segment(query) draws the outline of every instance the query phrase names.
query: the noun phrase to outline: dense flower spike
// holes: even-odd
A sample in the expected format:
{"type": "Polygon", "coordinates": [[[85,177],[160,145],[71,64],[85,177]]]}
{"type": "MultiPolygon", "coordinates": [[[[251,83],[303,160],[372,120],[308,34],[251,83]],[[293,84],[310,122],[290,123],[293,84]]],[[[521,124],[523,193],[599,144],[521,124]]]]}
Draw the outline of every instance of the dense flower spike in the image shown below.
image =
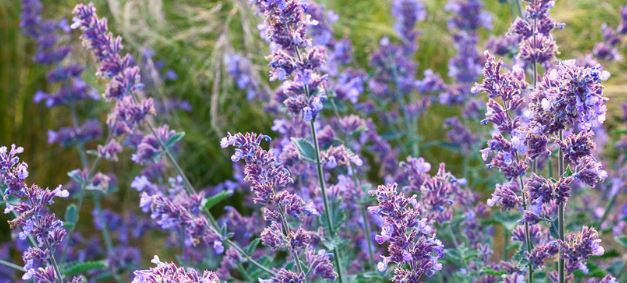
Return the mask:
{"type": "MultiPolygon", "coordinates": [[[[288,191],[286,187],[294,182],[287,168],[282,165],[272,153],[262,148],[260,143],[264,140],[269,140],[268,136],[251,133],[242,134],[238,133],[234,135],[230,133],[220,141],[223,148],[232,146],[236,148],[235,153],[231,159],[235,162],[243,159],[246,163],[244,167],[244,180],[250,187],[253,194],[253,202],[263,205],[264,218],[269,224],[260,235],[262,242],[273,250],[288,249],[297,262],[297,267],[299,271],[295,273],[285,270],[280,271],[270,282],[301,282],[306,277],[321,277],[325,279],[335,279],[337,275],[334,271],[325,253],[321,250],[318,256],[310,255],[316,237],[313,232],[305,230],[300,224],[296,227],[291,226],[289,216],[300,222],[306,216],[319,214],[312,204],[308,204],[300,197],[288,191]],[[307,251],[306,261],[310,266],[310,271],[319,271],[304,275],[302,265],[299,258],[303,251],[307,251]]],[[[339,155],[336,164],[343,164],[351,161],[342,159],[349,157],[339,155]]]]}
{"type": "Polygon", "coordinates": [[[512,25],[510,29],[510,33],[516,35],[520,41],[518,58],[526,64],[534,64],[536,63],[545,64],[554,59],[557,52],[557,45],[550,32],[557,28],[562,28],[563,24],[556,22],[550,18],[550,11],[555,5],[555,0],[526,0],[527,6],[523,19],[518,18],[512,25]]]}
{"type": "Polygon", "coordinates": [[[239,54],[231,53],[226,55],[224,59],[228,74],[232,77],[239,89],[245,91],[247,99],[251,100],[255,98],[265,102],[270,99],[269,95],[260,82],[258,77],[253,68],[252,63],[246,58],[239,54]]]}
{"type": "Polygon", "coordinates": [[[610,76],[600,66],[590,67],[576,66],[575,60],[559,62],[556,67],[547,73],[540,82],[537,89],[531,95],[530,109],[533,113],[532,132],[554,134],[561,130],[572,128],[579,131],[584,131],[601,125],[605,120],[606,107],[604,102],[608,99],[603,96],[603,89],[601,82],[610,76]]]}
{"type": "Polygon", "coordinates": [[[565,241],[560,241],[560,246],[564,251],[562,255],[566,261],[566,268],[570,271],[578,269],[587,272],[586,262],[590,256],[600,256],[604,254],[604,248],[600,246],[601,240],[599,237],[598,232],[593,228],[584,226],[580,232],[574,233],[567,235],[565,241]]]}
{"type": "Polygon", "coordinates": [[[129,134],[136,126],[148,116],[154,114],[153,100],[139,97],[138,92],[143,89],[139,69],[130,55],[121,55],[122,47],[121,38],[115,37],[108,31],[107,20],[98,18],[93,4],[86,5],[80,4],[75,7],[72,28],[79,29],[83,32],[81,36],[84,46],[91,49],[99,62],[98,77],[109,79],[104,96],[110,100],[115,101],[116,105],[113,112],[108,116],[108,124],[111,132],[116,136],[129,134]]]}
{"type": "Polygon", "coordinates": [[[422,217],[415,196],[407,197],[397,189],[397,183],[387,185],[382,185],[370,192],[377,198],[378,206],[369,207],[370,212],[383,218],[382,230],[380,234],[376,236],[376,240],[379,244],[388,243],[388,256],[383,256],[377,267],[381,271],[386,271],[388,263],[396,263],[393,280],[397,282],[420,282],[425,279],[432,276],[438,271],[442,269],[442,265],[438,261],[443,255],[443,245],[435,236],[435,231],[427,219],[422,217]]]}
{"type": "Polygon", "coordinates": [[[417,49],[416,40],[419,33],[416,29],[415,26],[417,22],[425,20],[427,15],[426,10],[421,0],[394,0],[392,3],[392,14],[396,20],[395,25],[395,29],[402,38],[403,40],[403,45],[406,53],[411,54],[417,49]]]}
{"type": "Polygon", "coordinates": [[[306,36],[307,26],[311,24],[310,17],[304,13],[304,4],[294,0],[278,1],[256,0],[257,7],[264,15],[264,24],[265,36],[274,46],[273,53],[270,57],[270,65],[271,69],[270,79],[284,81],[275,99],[286,107],[291,114],[302,117],[305,121],[312,121],[322,109],[326,96],[317,90],[325,84],[326,76],[320,74],[319,70],[324,64],[326,55],[324,48],[317,46],[311,47],[311,42],[306,36]]]}
{"type": "Polygon", "coordinates": [[[18,154],[24,152],[23,148],[12,145],[10,150],[5,146],[0,147],[0,188],[6,206],[4,210],[5,214],[11,213],[16,217],[9,221],[10,228],[18,232],[18,237],[22,240],[30,239],[30,245],[23,255],[25,273],[22,277],[23,281],[33,279],[38,282],[54,282],[62,279],[55,258],[55,252],[61,248],[67,234],[62,221],[48,210],[48,206],[54,203],[54,198],[65,198],[69,196],[69,192],[60,186],[53,190],[43,189],[36,185],[28,185],[24,182],[28,176],[28,165],[20,161],[18,154]],[[17,201],[8,201],[14,197],[17,201]]]}
{"type": "Polygon", "coordinates": [[[440,101],[444,103],[458,103],[464,101],[470,92],[471,84],[476,82],[481,74],[483,59],[477,49],[478,37],[478,32],[480,28],[491,29],[492,25],[491,15],[483,10],[483,3],[479,0],[450,0],[445,7],[445,10],[453,14],[448,21],[449,29],[454,30],[453,39],[454,45],[457,50],[457,54],[449,60],[448,76],[455,79],[456,84],[449,87],[448,91],[440,97],[440,101]]]}

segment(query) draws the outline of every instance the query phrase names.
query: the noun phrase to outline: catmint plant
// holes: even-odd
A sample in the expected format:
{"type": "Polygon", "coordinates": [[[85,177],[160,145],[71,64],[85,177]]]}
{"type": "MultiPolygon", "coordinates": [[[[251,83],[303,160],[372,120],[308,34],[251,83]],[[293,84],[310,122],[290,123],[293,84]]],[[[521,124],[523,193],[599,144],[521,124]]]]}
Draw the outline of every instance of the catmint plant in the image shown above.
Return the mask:
{"type": "MultiPolygon", "coordinates": [[[[515,66],[511,71],[503,71],[503,63],[487,52],[483,82],[476,85],[473,91],[487,93],[489,97],[485,123],[492,122],[497,130],[482,153],[489,167],[495,167],[502,171],[508,182],[497,187],[488,203],[506,208],[522,208],[524,228],[529,282],[534,280],[534,269],[544,267],[546,259],[559,252],[557,279],[563,283],[566,275],[564,262],[569,258],[565,236],[565,206],[571,194],[573,182],[578,181],[593,187],[607,175],[592,153],[593,147],[591,128],[604,122],[606,108],[601,83],[607,76],[600,66],[585,67],[579,66],[573,61],[555,61],[557,46],[550,34],[551,29],[563,26],[549,18],[549,9],[554,6],[554,1],[529,1],[524,19],[516,19],[510,31],[520,37],[520,52],[517,57],[522,67],[515,66]],[[530,226],[544,220],[557,222],[559,239],[547,242],[534,243],[530,226]],[[552,150],[558,148],[558,162],[557,179],[542,177],[539,168],[540,164],[552,158],[552,150]],[[532,86],[525,83],[524,66],[532,69],[532,86]],[[537,78],[537,64],[542,64],[547,70],[541,78],[537,78]],[[521,115],[525,107],[530,115],[526,117],[521,115]],[[564,132],[568,132],[568,137],[564,138],[564,132]]],[[[567,266],[571,273],[574,265],[582,266],[590,255],[602,253],[602,249],[595,247],[594,251],[581,254],[567,266]]],[[[594,242],[597,247],[600,241],[595,231],[584,228],[586,241],[594,242]]]]}
{"type": "MultiPolygon", "coordinates": [[[[3,213],[13,215],[13,219],[9,221],[9,226],[17,231],[20,239],[27,239],[30,245],[22,257],[25,264],[23,268],[24,273],[22,280],[33,280],[39,282],[64,282],[64,277],[57,261],[58,253],[63,247],[67,232],[62,222],[46,208],[53,203],[55,198],[65,198],[69,197],[69,192],[60,186],[53,190],[44,189],[36,185],[26,185],[26,179],[29,175],[28,165],[20,160],[18,155],[24,152],[23,148],[12,145],[10,149],[5,146],[0,147],[0,182],[1,194],[6,206],[3,213]]],[[[80,278],[74,278],[71,282],[81,282],[80,278]]]]}

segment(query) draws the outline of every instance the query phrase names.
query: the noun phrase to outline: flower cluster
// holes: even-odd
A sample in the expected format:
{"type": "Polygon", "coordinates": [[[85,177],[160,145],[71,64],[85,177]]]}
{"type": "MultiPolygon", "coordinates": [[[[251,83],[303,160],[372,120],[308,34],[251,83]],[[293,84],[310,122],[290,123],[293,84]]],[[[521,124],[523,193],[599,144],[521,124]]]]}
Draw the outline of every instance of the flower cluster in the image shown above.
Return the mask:
{"type": "Polygon", "coordinates": [[[388,255],[382,256],[382,260],[378,263],[377,268],[382,272],[386,270],[389,263],[395,263],[393,282],[421,282],[427,278],[432,276],[438,271],[442,269],[442,265],[438,260],[443,257],[443,245],[435,236],[435,232],[427,219],[422,217],[418,202],[415,196],[407,197],[397,189],[397,183],[382,185],[369,193],[376,197],[378,205],[369,207],[370,212],[383,218],[382,230],[380,234],[376,236],[376,241],[380,244],[388,243],[387,249],[388,255]]]}
{"type": "MultiPolygon", "coordinates": [[[[137,126],[150,115],[154,114],[153,100],[149,98],[145,99],[139,96],[138,92],[143,89],[140,71],[131,55],[121,55],[122,47],[121,38],[113,36],[108,30],[107,20],[98,18],[93,4],[86,5],[80,4],[75,7],[73,22],[71,27],[82,31],[81,37],[84,46],[91,49],[99,63],[97,75],[102,78],[109,79],[104,96],[108,99],[115,102],[115,106],[107,120],[110,133],[114,136],[119,136],[131,134],[137,126]]],[[[115,139],[111,139],[109,143],[115,143],[115,139]]],[[[104,146],[110,149],[115,148],[108,145],[104,146]]],[[[116,156],[113,152],[108,156],[116,156]]]]}
{"type": "MultiPolygon", "coordinates": [[[[68,59],[73,48],[68,45],[61,43],[62,39],[58,33],[69,33],[69,28],[65,20],[58,21],[52,20],[43,20],[42,15],[43,6],[39,0],[24,0],[20,25],[24,33],[34,40],[37,44],[37,53],[33,61],[52,67],[45,78],[52,85],[58,84],[59,86],[55,92],[49,94],[41,90],[37,91],[34,97],[36,103],[45,102],[46,107],[68,106],[73,112],[79,102],[89,100],[98,100],[99,96],[91,86],[80,78],[85,67],[68,59]]],[[[85,143],[99,138],[102,131],[98,122],[91,120],[81,125],[75,125],[71,127],[62,128],[57,131],[49,131],[48,142],[68,146],[78,143],[85,143]]]]}
{"type": "Polygon", "coordinates": [[[486,119],[482,120],[483,125],[492,122],[498,130],[488,142],[488,147],[481,151],[484,161],[488,160],[489,155],[493,155],[487,166],[491,168],[495,167],[502,171],[507,179],[511,180],[523,175],[527,168],[526,161],[518,159],[518,155],[533,151],[543,151],[539,148],[528,150],[525,142],[527,133],[522,126],[521,116],[510,117],[510,113],[515,113],[521,109],[523,102],[522,93],[528,87],[521,72],[515,71],[502,71],[503,64],[501,60],[497,60],[486,52],[486,61],[484,71],[484,79],[482,83],[476,84],[473,88],[473,92],[487,92],[489,99],[487,104],[486,119]]]}
{"type": "Polygon", "coordinates": [[[272,282],[293,282],[284,278],[298,278],[296,282],[301,282],[307,276],[319,276],[325,279],[335,279],[337,275],[333,270],[333,266],[325,252],[321,250],[317,256],[309,255],[312,251],[317,235],[304,229],[302,223],[296,227],[291,227],[289,216],[301,223],[306,216],[319,214],[312,204],[308,204],[300,197],[287,190],[287,186],[293,182],[290,172],[281,164],[271,152],[264,150],[261,146],[261,141],[270,139],[266,136],[250,133],[229,134],[221,140],[221,147],[226,148],[232,146],[236,148],[235,153],[231,158],[234,162],[244,159],[245,163],[244,170],[244,180],[251,188],[254,202],[263,205],[264,218],[269,224],[260,234],[263,244],[274,250],[287,248],[297,262],[298,274],[283,269],[274,277],[272,282]],[[299,257],[302,252],[308,253],[307,260],[310,271],[318,271],[305,276],[299,257]]]}
{"type": "Polygon", "coordinates": [[[566,263],[566,268],[570,271],[577,269],[587,272],[586,261],[592,256],[600,256],[604,254],[604,248],[600,246],[601,240],[599,237],[598,233],[594,228],[590,227],[584,226],[580,232],[569,234],[564,241],[560,241],[560,246],[563,251],[562,255],[565,259],[566,263]]]}
{"type": "Polygon", "coordinates": [[[21,162],[17,154],[23,153],[23,148],[12,145],[10,150],[5,146],[0,147],[0,187],[3,200],[6,204],[5,213],[11,213],[16,217],[9,221],[10,228],[18,231],[18,235],[21,240],[30,240],[30,245],[23,255],[25,275],[21,276],[23,280],[34,280],[38,282],[54,282],[62,279],[62,274],[60,274],[55,259],[55,253],[63,244],[67,235],[63,222],[48,210],[48,206],[54,203],[54,198],[65,198],[69,196],[69,192],[60,186],[53,190],[43,189],[36,185],[28,185],[24,182],[28,176],[28,166],[25,162],[21,162]]]}
{"type": "Polygon", "coordinates": [[[134,272],[132,283],[148,283],[169,282],[192,283],[219,283],[220,281],[217,275],[212,272],[204,271],[202,274],[195,270],[190,268],[177,267],[174,263],[165,263],[160,261],[159,257],[155,256],[151,261],[156,266],[146,270],[138,270],[134,272]]]}
{"type": "Polygon", "coordinates": [[[483,11],[483,4],[478,0],[452,0],[446,5],[445,10],[454,14],[449,19],[449,29],[458,31],[453,35],[454,45],[458,52],[449,62],[449,77],[454,78],[457,83],[464,85],[469,89],[471,84],[475,82],[481,74],[482,66],[481,67],[482,60],[481,56],[477,49],[478,35],[478,30],[482,27],[489,29],[492,27],[491,16],[485,11],[483,11]]]}
{"type": "Polygon", "coordinates": [[[402,37],[404,50],[406,53],[411,54],[416,50],[417,46],[416,40],[419,33],[415,28],[416,22],[423,21],[426,19],[427,13],[425,8],[421,0],[394,0],[392,3],[392,15],[396,20],[394,29],[402,37]]]}
{"type": "Polygon", "coordinates": [[[309,18],[304,11],[304,5],[298,1],[292,0],[278,1],[256,0],[257,7],[264,15],[264,24],[265,36],[273,45],[273,53],[270,59],[271,74],[269,79],[284,81],[274,99],[285,106],[290,114],[301,116],[306,121],[313,121],[323,107],[323,103],[326,98],[319,89],[324,85],[326,78],[318,72],[325,61],[325,50],[320,47],[311,47],[311,41],[305,36],[309,18]],[[288,79],[293,76],[293,79],[288,79]]]}
{"type": "Polygon", "coordinates": [[[603,41],[596,43],[593,49],[592,53],[594,57],[601,60],[612,61],[617,61],[621,59],[621,57],[617,49],[617,46],[621,45],[622,37],[627,34],[627,6],[623,6],[621,9],[621,21],[619,25],[616,29],[610,28],[607,24],[603,24],[602,29],[603,41]]]}
{"type": "Polygon", "coordinates": [[[578,66],[574,60],[560,62],[541,79],[537,89],[531,93],[530,109],[532,113],[532,132],[537,133],[554,134],[561,130],[572,128],[578,131],[583,131],[598,127],[605,121],[606,106],[604,102],[608,99],[603,96],[603,89],[601,82],[609,77],[608,73],[602,70],[601,66],[587,67],[578,66]]]}
{"type": "Polygon", "coordinates": [[[236,53],[231,53],[226,55],[224,59],[228,74],[232,77],[236,84],[237,88],[246,92],[246,96],[249,101],[256,98],[262,101],[265,101],[269,99],[269,95],[260,82],[255,70],[253,68],[252,63],[245,57],[236,53]]]}
{"type": "Polygon", "coordinates": [[[177,161],[178,143],[185,133],[168,127],[163,118],[176,107],[191,111],[186,101],[164,98],[154,102],[148,94],[177,82],[177,74],[155,58],[155,51],[143,46],[138,50],[123,51],[122,38],[110,33],[107,20],[97,16],[94,4],[77,4],[71,28],[64,21],[43,21],[41,0],[23,0],[21,31],[36,42],[34,62],[53,66],[45,78],[56,92],[39,91],[34,98],[48,106],[68,105],[73,126],[48,132],[49,142],[78,148],[82,168],[70,171],[68,186],[50,190],[26,184],[30,169],[18,156],[24,149],[0,147],[0,194],[14,232],[15,247],[0,246],[0,257],[21,254],[25,265],[0,260],[0,277],[16,273],[6,272],[7,267],[24,272],[23,279],[36,282],[70,282],[69,274],[83,270],[71,283],[108,278],[119,282],[192,282],[257,281],[266,283],[336,281],[444,282],[522,282],[543,279],[563,283],[601,274],[588,266],[607,270],[608,276],[588,281],[610,283],[620,281],[609,275],[618,273],[614,253],[604,253],[600,240],[610,233],[622,240],[626,232],[627,206],[622,204],[627,141],[610,142],[609,137],[621,130],[605,133],[602,125],[608,114],[602,82],[610,76],[595,60],[618,60],[622,37],[627,32],[627,8],[621,10],[622,22],[614,29],[604,25],[604,41],[596,45],[591,55],[580,61],[557,59],[558,47],[551,33],[564,25],[550,18],[555,0],[527,0],[525,9],[513,2],[520,15],[503,37],[490,36],[483,57],[479,48],[486,30],[493,29],[491,16],[481,0],[449,0],[443,11],[429,11],[430,18],[447,17],[454,56],[421,62],[426,67],[418,73],[418,23],[427,20],[427,9],[422,0],[390,0],[395,36],[382,37],[368,56],[369,66],[361,66],[364,53],[354,51],[348,36],[354,34],[334,28],[343,23],[334,12],[311,0],[251,0],[248,7],[238,4],[228,14],[243,20],[235,26],[246,32],[258,21],[246,18],[250,7],[264,21],[257,26],[271,53],[268,78],[260,78],[250,47],[257,46],[254,38],[246,38],[247,52],[238,51],[226,34],[231,28],[228,24],[221,41],[225,71],[250,102],[259,102],[272,119],[275,138],[255,133],[227,133],[220,141],[220,148],[231,148],[232,178],[199,190],[177,161]],[[84,107],[100,96],[80,78],[83,70],[92,68],[71,62],[70,29],[81,30],[81,43],[95,55],[96,77],[105,81],[103,101],[111,104],[105,142],[91,152],[85,147],[104,135],[93,112],[84,107]],[[141,267],[141,247],[149,230],[165,230],[164,250],[176,252],[177,263],[164,263],[155,255],[152,267],[141,267]],[[422,119],[433,102],[438,111],[455,107],[455,115],[442,119],[449,141],[427,140],[440,133],[426,124],[438,120],[422,119]],[[101,205],[113,203],[118,191],[130,187],[139,193],[139,209],[146,215],[101,205]],[[131,176],[99,173],[101,158],[138,166],[131,176]],[[449,158],[461,161],[458,167],[439,163],[437,172],[431,170],[440,149],[459,154],[449,158]],[[52,213],[55,199],[73,196],[75,202],[68,205],[64,222],[52,213]],[[89,222],[77,224],[88,205],[91,208],[91,229],[103,236],[77,231],[89,222]],[[480,156],[489,169],[498,168],[502,177],[484,171],[484,166],[476,167],[480,156]],[[86,196],[94,197],[93,204],[82,205],[86,196]],[[481,194],[486,187],[493,187],[490,197],[481,194]],[[130,54],[135,51],[142,55],[136,60],[130,54]],[[475,128],[490,123],[491,129],[475,128]],[[615,158],[612,162],[602,162],[605,157],[615,158]]]}
{"type": "Polygon", "coordinates": [[[519,18],[513,23],[510,29],[510,33],[516,35],[520,41],[518,58],[527,65],[538,63],[545,64],[554,59],[557,52],[557,45],[550,32],[557,28],[562,28],[563,24],[556,22],[550,18],[550,10],[555,4],[555,0],[526,0],[527,6],[523,19],[519,18]]]}

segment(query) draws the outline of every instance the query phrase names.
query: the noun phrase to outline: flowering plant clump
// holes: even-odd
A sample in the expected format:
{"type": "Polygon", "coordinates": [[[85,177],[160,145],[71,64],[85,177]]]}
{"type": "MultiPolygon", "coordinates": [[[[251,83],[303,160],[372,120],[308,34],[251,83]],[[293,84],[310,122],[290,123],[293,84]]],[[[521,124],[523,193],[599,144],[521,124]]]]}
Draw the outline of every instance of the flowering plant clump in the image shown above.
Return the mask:
{"type": "MultiPolygon", "coordinates": [[[[561,44],[570,29],[571,17],[559,16],[566,24],[552,19],[564,8],[554,0],[501,1],[511,13],[504,17],[484,0],[450,0],[445,4],[414,0],[376,2],[375,9],[389,4],[390,28],[368,23],[368,36],[354,36],[364,13],[350,15],[351,8],[309,0],[230,0],[201,7],[177,3],[151,3],[146,22],[136,20],[139,2],[108,3],[110,11],[92,3],[77,3],[70,16],[53,3],[22,0],[19,26],[32,50],[32,63],[45,72],[32,72],[43,85],[33,88],[32,101],[55,109],[54,130],[43,130],[47,143],[75,150],[77,164],[63,151],[64,164],[51,170],[67,183],[51,189],[26,182],[29,178],[46,185],[39,154],[15,145],[0,147],[0,198],[9,230],[0,247],[0,282],[204,282],[306,283],[311,282],[586,282],[609,283],[627,281],[622,255],[627,247],[627,205],[623,204],[627,181],[627,103],[618,108],[614,83],[624,55],[623,38],[627,31],[627,7],[607,4],[603,13],[615,12],[596,26],[599,42],[590,42],[588,50],[570,50],[578,44],[561,44]],[[185,92],[200,85],[204,94],[190,97],[185,92]],[[172,37],[165,36],[184,22],[185,30],[172,37]],[[160,15],[161,4],[177,8],[160,15]],[[198,110],[208,119],[189,119],[198,110]],[[197,54],[204,54],[202,63],[192,64],[197,54]],[[563,54],[582,54],[570,60],[563,54]],[[191,36],[194,43],[179,41],[191,36]]],[[[360,2],[355,7],[371,9],[360,2]]]]}

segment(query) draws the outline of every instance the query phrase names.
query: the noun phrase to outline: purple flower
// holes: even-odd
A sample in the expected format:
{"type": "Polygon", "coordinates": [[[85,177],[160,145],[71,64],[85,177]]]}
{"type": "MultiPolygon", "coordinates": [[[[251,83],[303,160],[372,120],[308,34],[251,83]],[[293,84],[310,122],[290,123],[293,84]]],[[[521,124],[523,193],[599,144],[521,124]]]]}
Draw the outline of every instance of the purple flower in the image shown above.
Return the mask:
{"type": "Polygon", "coordinates": [[[511,181],[503,184],[497,184],[495,191],[492,194],[491,198],[487,200],[487,205],[491,207],[497,205],[505,209],[510,209],[515,208],[521,204],[520,194],[520,190],[517,183],[515,181],[511,181]]]}
{"type": "Polygon", "coordinates": [[[77,128],[62,128],[57,131],[48,131],[48,144],[59,143],[57,144],[67,147],[79,143],[86,143],[98,139],[102,134],[102,130],[98,121],[92,120],[88,120],[79,127],[77,128]]]}
{"type": "Polygon", "coordinates": [[[149,116],[154,114],[153,100],[149,98],[145,99],[139,96],[137,92],[143,89],[140,72],[131,56],[121,54],[122,48],[121,37],[115,37],[109,32],[106,19],[99,19],[96,14],[96,10],[93,4],[86,5],[80,4],[75,7],[72,28],[82,30],[82,35],[83,45],[91,49],[99,64],[97,76],[109,79],[104,96],[108,99],[116,102],[114,109],[108,116],[107,123],[112,134],[116,136],[130,134],[137,125],[149,116]]]}
{"type": "Polygon", "coordinates": [[[617,32],[623,35],[626,34],[627,34],[627,5],[623,6],[622,5],[620,12],[621,16],[621,20],[619,25],[617,29],[617,32]]]}
{"type": "Polygon", "coordinates": [[[270,279],[259,279],[259,283],[303,283],[305,278],[304,274],[292,272],[285,269],[280,269],[276,274],[275,276],[270,279]]]}
{"type": "Polygon", "coordinates": [[[312,250],[308,250],[306,254],[307,260],[310,266],[308,271],[314,274],[314,278],[319,278],[329,280],[336,280],[337,274],[333,269],[333,264],[331,263],[332,253],[329,253],[324,250],[320,250],[316,252],[312,250]]]}
{"type": "Polygon", "coordinates": [[[415,196],[408,198],[402,192],[398,192],[396,183],[389,185],[382,185],[370,192],[377,200],[378,206],[369,207],[370,212],[383,218],[384,223],[382,227],[386,227],[378,238],[380,242],[389,242],[387,249],[390,257],[378,264],[379,270],[384,270],[388,262],[396,263],[393,281],[398,282],[419,282],[426,277],[431,277],[443,267],[438,261],[443,255],[443,245],[434,235],[434,230],[425,218],[421,218],[421,212],[417,205],[415,196]],[[407,270],[407,265],[412,267],[407,270]]]}
{"type": "Polygon", "coordinates": [[[608,99],[603,96],[603,88],[600,82],[607,78],[607,72],[603,71],[600,66],[590,67],[577,66],[573,60],[560,62],[542,78],[537,90],[531,93],[530,109],[532,113],[532,119],[533,131],[553,134],[565,129],[572,128],[581,132],[601,125],[605,119],[606,107],[604,102],[608,99]]]}
{"type": "Polygon", "coordinates": [[[621,41],[620,37],[618,32],[613,29],[605,24],[603,24],[602,29],[603,37],[603,41],[596,44],[593,49],[592,53],[595,58],[603,60],[611,61],[615,61],[621,59],[620,55],[616,47],[621,41]]]}
{"type": "Polygon", "coordinates": [[[559,242],[560,245],[561,255],[564,259],[567,270],[571,272],[577,269],[581,269],[585,272],[587,269],[585,264],[589,257],[594,256],[599,256],[604,254],[604,248],[600,245],[601,241],[597,232],[594,228],[584,226],[580,232],[568,234],[564,241],[559,242]]]}
{"type": "Polygon", "coordinates": [[[510,34],[519,36],[520,43],[519,48],[520,52],[517,57],[527,64],[539,63],[544,64],[552,60],[557,52],[557,46],[553,38],[550,33],[553,29],[562,28],[563,24],[553,21],[549,16],[549,10],[554,7],[554,0],[528,0],[526,11],[524,15],[524,19],[517,19],[510,28],[510,34]]]}
{"type": "Polygon", "coordinates": [[[247,58],[235,53],[226,54],[224,60],[228,74],[231,76],[236,83],[237,88],[246,91],[247,100],[251,100],[257,98],[264,102],[270,98],[263,88],[251,63],[247,58]]]}
{"type": "Polygon", "coordinates": [[[449,129],[447,134],[450,141],[455,145],[460,147],[463,152],[468,152],[477,142],[478,138],[472,133],[470,129],[461,123],[457,117],[453,117],[445,119],[444,124],[445,128],[449,129]]]}
{"type": "Polygon", "coordinates": [[[538,268],[542,267],[547,259],[554,256],[558,253],[559,249],[559,245],[557,241],[553,241],[548,243],[534,246],[533,250],[530,252],[532,253],[526,252],[526,256],[533,266],[538,268]]]}
{"type": "Polygon", "coordinates": [[[167,141],[177,134],[174,130],[170,130],[167,125],[164,125],[157,129],[156,130],[156,134],[159,137],[156,137],[152,134],[144,136],[141,142],[137,147],[137,151],[132,156],[132,160],[137,163],[141,165],[145,164],[148,162],[155,162],[159,157],[161,153],[161,146],[159,140],[163,141],[167,141]]]}
{"type": "Polygon", "coordinates": [[[404,53],[410,54],[414,52],[417,47],[416,43],[416,39],[419,33],[415,28],[416,23],[419,21],[425,21],[427,14],[426,10],[421,0],[392,0],[392,15],[396,20],[395,25],[395,29],[403,40],[404,53]]]}
{"type": "Polygon", "coordinates": [[[26,185],[25,180],[28,176],[27,165],[19,160],[18,154],[23,153],[23,148],[12,145],[10,152],[5,146],[0,147],[0,188],[5,189],[2,193],[5,203],[5,214],[11,213],[16,217],[8,222],[11,229],[16,230],[20,239],[24,240],[29,238],[32,244],[23,255],[25,273],[21,279],[27,280],[32,279],[38,282],[44,278],[50,282],[55,282],[61,275],[52,270],[52,264],[55,251],[61,248],[67,234],[63,222],[50,212],[48,206],[54,203],[54,198],[65,198],[69,196],[69,192],[60,186],[53,190],[43,189],[36,185],[26,185]],[[15,198],[9,203],[9,197],[15,198]]]}
{"type": "Polygon", "coordinates": [[[161,262],[158,256],[155,256],[151,262],[156,265],[156,266],[146,270],[138,270],[134,272],[132,283],[147,283],[170,282],[193,283],[218,283],[221,281],[216,274],[205,270],[202,274],[195,270],[190,268],[177,267],[174,263],[165,263],[161,262]]]}
{"type": "Polygon", "coordinates": [[[454,14],[451,18],[450,16],[448,23],[449,29],[456,29],[464,31],[475,31],[482,27],[488,29],[492,29],[492,20],[490,14],[483,10],[483,5],[480,0],[450,0],[445,7],[445,10],[454,14]]]}

